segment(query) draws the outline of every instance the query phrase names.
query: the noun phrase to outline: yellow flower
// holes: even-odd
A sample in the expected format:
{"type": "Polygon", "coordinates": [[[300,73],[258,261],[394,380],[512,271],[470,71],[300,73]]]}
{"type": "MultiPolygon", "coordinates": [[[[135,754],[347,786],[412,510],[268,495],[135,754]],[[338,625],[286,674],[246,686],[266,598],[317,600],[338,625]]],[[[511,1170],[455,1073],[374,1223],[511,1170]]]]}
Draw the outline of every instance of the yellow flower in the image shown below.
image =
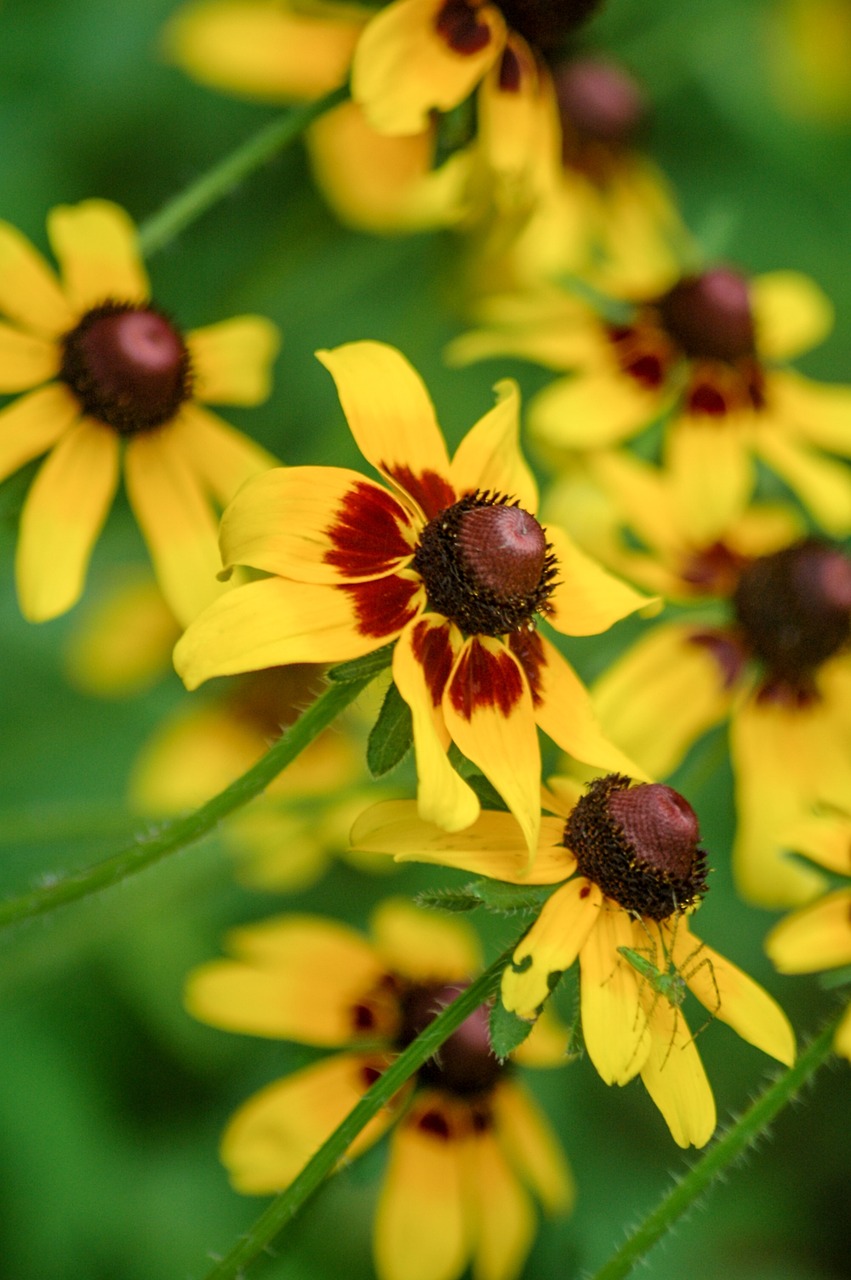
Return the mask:
{"type": "MultiPolygon", "coordinates": [[[[825,813],[803,821],[787,833],[786,846],[812,860],[829,873],[849,879],[849,885],[835,890],[783,920],[770,931],[765,944],[766,953],[781,973],[812,973],[851,966],[851,818],[845,813],[825,813]]],[[[851,1060],[851,1002],[837,1029],[834,1045],[838,1053],[851,1060]]]]}
{"type": "Polygon", "coordinates": [[[447,759],[451,741],[490,779],[520,822],[531,852],[538,843],[540,756],[536,725],[573,756],[602,767],[632,769],[597,730],[586,691],[559,651],[534,629],[539,612],[563,634],[594,635],[647,601],[586,558],[559,529],[538,524],[536,485],[518,450],[518,392],[510,381],[498,384],[498,403],[467,434],[451,462],[426,387],[399,352],[382,344],[361,341],[318,354],[333,376],[356,444],[391,487],[386,488],[348,469],[325,467],[273,469],[244,487],[223,518],[221,540],[225,566],[248,565],[271,576],[226,593],[191,625],[175,650],[175,665],[190,689],[212,676],[298,662],[343,662],[393,642],[393,679],[412,711],[421,813],[453,831],[468,826],[480,811],[477,797],[447,759]]]}
{"type": "Polygon", "coordinates": [[[785,362],[821,341],[833,323],[830,302],[812,281],[792,271],[779,271],[749,280],[733,269],[718,267],[662,282],[656,294],[628,304],[620,320],[609,322],[576,299],[554,291],[539,297],[490,301],[488,313],[495,327],[463,337],[451,349],[458,361],[511,352],[574,375],[558,379],[533,398],[529,408],[530,431],[550,449],[588,451],[608,448],[633,438],[661,417],[665,422],[663,461],[671,476],[680,524],[695,538],[712,540],[747,506],[756,480],[755,460],[761,460],[784,481],[827,532],[840,537],[851,530],[851,481],[846,464],[828,456],[851,457],[851,387],[816,383],[783,366],[785,362]]]}
{"type": "Polygon", "coordinates": [[[174,613],[185,623],[222,590],[216,579],[216,504],[224,505],[245,479],[273,463],[264,451],[203,407],[208,401],[256,405],[269,394],[269,365],[278,345],[277,329],[261,316],[242,316],[184,334],[150,300],[148,281],[139,253],[135,229],[125,211],[106,201],[90,200],[75,206],[58,206],[48,215],[48,236],[60,266],[61,281],[18,230],[0,222],[0,332],[0,392],[27,392],[0,412],[0,480],[46,452],[23,509],[16,565],[20,609],[30,621],[43,621],[67,611],[81,594],[90,555],[116,490],[122,457],[128,496],[150,550],[160,585],[174,613]]]}
{"type": "Polygon", "coordinates": [[[109,576],[107,589],[100,598],[86,601],[72,630],[64,662],[65,674],[71,684],[91,695],[108,698],[131,697],[147,690],[172,671],[171,654],[182,629],[149,572],[136,565],[123,565],[109,576]]]}
{"type": "Polygon", "coordinates": [[[716,1126],[712,1092],[681,1008],[687,986],[712,1017],[727,1023],[744,1039],[787,1065],[794,1060],[794,1036],[782,1011],[760,986],[692,933],[685,912],[698,904],[705,891],[705,852],[699,847],[697,816],[681,795],[660,783],[631,786],[628,778],[613,775],[593,782],[587,795],[577,799],[576,785],[564,780],[544,800],[552,815],[542,817],[540,847],[532,871],[528,873],[522,841],[510,814],[486,811],[468,831],[450,836],[418,818],[410,802],[389,802],[369,809],[356,824],[351,837],[355,847],[392,855],[398,861],[421,861],[454,867],[512,884],[557,885],[502,976],[502,998],[506,1007],[523,1018],[535,1019],[563,972],[579,957],[583,1040],[593,1064],[605,1083],[623,1085],[639,1074],[679,1146],[705,1145],[716,1126]]]}
{"type": "Polygon", "coordinates": [[[847,0],[774,0],[764,11],[762,26],[767,57],[766,63],[778,110],[796,118],[828,125],[846,124],[851,116],[851,83],[847,72],[851,58],[851,6],[847,0]]]}
{"type": "MultiPolygon", "coordinates": [[[[234,931],[227,942],[234,959],[207,964],[190,976],[186,1003],[192,1015],[222,1029],[347,1050],[266,1087],[237,1111],[223,1137],[222,1156],[236,1190],[262,1195],[283,1190],[388,1064],[467,984],[481,963],[476,935],[462,925],[390,899],[373,914],[371,942],[344,925],[313,917],[284,917],[234,931]]],[[[367,1127],[348,1151],[351,1157],[375,1142],[394,1123],[387,1171],[378,1206],[374,1238],[375,1264],[380,1280],[457,1280],[471,1263],[478,1280],[512,1280],[521,1271],[536,1230],[531,1191],[549,1213],[566,1212],[574,1198],[570,1172],[542,1114],[509,1065],[501,1065],[490,1051],[485,1006],[470,1016],[400,1094],[367,1127]]],[[[532,1066],[552,1066],[564,1060],[565,1034],[552,1023],[517,1052],[516,1060],[532,1066]]]]}

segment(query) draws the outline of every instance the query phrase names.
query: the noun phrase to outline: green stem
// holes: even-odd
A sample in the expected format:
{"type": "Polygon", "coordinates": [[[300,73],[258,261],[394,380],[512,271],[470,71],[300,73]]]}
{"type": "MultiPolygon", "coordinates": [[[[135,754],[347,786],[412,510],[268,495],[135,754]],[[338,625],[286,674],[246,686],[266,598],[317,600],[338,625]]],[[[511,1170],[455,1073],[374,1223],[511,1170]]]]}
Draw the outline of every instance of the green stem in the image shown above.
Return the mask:
{"type": "Polygon", "coordinates": [[[264,127],[144,222],[139,229],[139,242],[142,255],[147,257],[162,248],[224,196],[228,194],[251,173],[297,139],[314,120],[349,97],[349,86],[340,86],[316,101],[293,108],[264,127]]]}
{"type": "Polygon", "coordinates": [[[805,1048],[793,1066],[776,1080],[751,1106],[708,1150],[695,1166],[666,1194],[658,1205],[635,1230],[624,1243],[593,1276],[590,1280],[620,1280],[628,1275],[650,1250],[694,1204],[713,1182],[761,1136],[774,1118],[795,1096],[830,1054],[838,1019],[835,1019],[805,1048]]]}
{"type": "Polygon", "coordinates": [[[212,830],[219,821],[262,792],[366,687],[371,677],[355,681],[331,684],[256,764],[200,808],[186,816],[160,824],[156,831],[134,835],[112,856],[79,871],[54,877],[52,882],[19,897],[0,902],[0,928],[50,911],[115,884],[149,867],[164,857],[198,840],[212,830]]]}
{"type": "Polygon", "coordinates": [[[514,946],[498,959],[435,1018],[376,1081],[305,1166],[290,1186],[271,1203],[234,1247],[208,1274],[205,1280],[234,1280],[269,1247],[280,1232],[294,1217],[343,1157],[351,1144],[369,1122],[468,1016],[496,991],[502,971],[510,960],[514,946]]]}

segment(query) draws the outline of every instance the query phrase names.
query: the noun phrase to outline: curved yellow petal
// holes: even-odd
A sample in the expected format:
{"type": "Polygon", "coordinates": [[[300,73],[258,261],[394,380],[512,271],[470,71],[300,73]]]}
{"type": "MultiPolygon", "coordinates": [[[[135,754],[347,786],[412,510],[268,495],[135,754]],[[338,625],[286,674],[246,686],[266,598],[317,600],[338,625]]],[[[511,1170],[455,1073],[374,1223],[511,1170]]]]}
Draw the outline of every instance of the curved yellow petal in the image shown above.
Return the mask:
{"type": "Polygon", "coordinates": [[[208,410],[189,401],[182,406],[179,417],[170,428],[176,432],[179,444],[190,465],[212,494],[218,505],[224,507],[248,479],[275,466],[278,461],[248,437],[208,410]]]}
{"type": "Polygon", "coordinates": [[[731,414],[717,419],[708,415],[701,417],[679,416],[666,432],[665,461],[670,474],[676,516],[679,526],[688,538],[700,544],[710,544],[721,536],[746,507],[755,483],[755,475],[751,460],[748,418],[731,414]]]}
{"type": "Polygon", "coordinates": [[[625,911],[606,900],[598,914],[597,922],[580,950],[582,1031],[587,1051],[598,1073],[606,1084],[624,1085],[643,1068],[651,1049],[651,1040],[646,1013],[639,999],[639,985],[634,968],[617,952],[620,946],[635,947],[633,923],[625,911]]]}
{"type": "Polygon", "coordinates": [[[137,231],[128,214],[114,203],[92,198],[75,206],[57,206],[48,214],[47,227],[50,242],[61,269],[63,284],[71,303],[80,313],[108,301],[142,304],[150,297],[148,278],[139,252],[137,231]]]}
{"type": "Polygon", "coordinates": [[[819,344],[832,330],[835,312],[829,298],[811,278],[799,272],[783,270],[756,276],[750,283],[750,294],[755,323],[757,351],[764,359],[778,361],[791,359],[819,344]]]}
{"type": "Polygon", "coordinates": [[[0,410],[0,481],[12,474],[25,464],[49,450],[80,417],[80,407],[64,384],[54,383],[19,398],[0,410]]]}
{"type": "Polygon", "coordinates": [[[137,435],[128,441],[125,453],[125,483],[130,503],[149,549],[159,585],[169,606],[182,624],[186,625],[227,588],[217,577],[221,567],[215,514],[198,476],[183,452],[174,423],[160,430],[137,435]]]}
{"type": "Polygon", "coordinates": [[[793,914],[775,926],[765,939],[765,950],[775,967],[782,973],[811,973],[851,964],[851,890],[843,889],[827,895],[815,903],[793,914]]]}
{"type": "Polygon", "coordinates": [[[377,952],[388,970],[416,982],[463,982],[470,978],[482,967],[482,954],[477,934],[466,922],[418,908],[405,898],[384,899],[370,916],[370,930],[377,952]]]}
{"type": "Polygon", "coordinates": [[[363,456],[429,517],[454,502],[455,495],[450,483],[449,459],[431,399],[421,378],[400,352],[384,343],[364,341],[346,344],[329,351],[318,351],[316,356],[334,378],[348,425],[363,456]]]}
{"type": "Polygon", "coordinates": [[[809,443],[851,459],[851,385],[819,383],[790,370],[777,370],[771,372],[767,381],[767,393],[772,411],[780,421],[809,443]]]}
{"type": "Polygon", "coordinates": [[[714,1098],[693,1038],[680,1010],[661,997],[656,1000],[650,1017],[651,1027],[651,1049],[641,1073],[642,1080],[651,1098],[662,1114],[676,1143],[683,1148],[691,1146],[702,1147],[709,1141],[716,1126],[716,1112],[714,1098]]]}
{"type": "Polygon", "coordinates": [[[851,876],[851,818],[833,813],[826,813],[807,817],[784,833],[789,848],[804,855],[824,868],[839,875],[851,876]]]}
{"type": "Polygon", "coordinates": [[[65,670],[71,684],[98,697],[120,697],[131,696],[148,688],[171,669],[171,652],[181,630],[150,575],[125,565],[120,569],[116,586],[90,607],[71,637],[65,656],[65,670]]]}
{"type": "Polygon", "coordinates": [[[575,450],[600,449],[618,444],[635,435],[662,412],[667,399],[654,390],[645,389],[632,378],[613,368],[580,373],[571,378],[558,379],[533,397],[529,404],[528,421],[530,433],[542,441],[559,448],[575,450]]]}
{"type": "Polygon", "coordinates": [[[834,1051],[851,1062],[851,1005],[850,1003],[838,1026],[834,1040],[834,1051]]]}
{"type": "Polygon", "coordinates": [[[561,1147],[546,1118],[531,1095],[518,1081],[509,1079],[500,1081],[491,1099],[499,1140],[511,1162],[550,1214],[570,1212],[575,1198],[575,1183],[561,1147]]]}
{"type": "Polygon", "coordinates": [[[531,1200],[508,1163],[496,1135],[486,1129],[475,1133],[469,1145],[466,1172],[475,1206],[476,1221],[473,1268],[476,1280],[514,1280],[521,1271],[532,1245],[536,1229],[536,1217],[531,1200]]]}
{"type": "Polygon", "coordinates": [[[352,8],[352,18],[344,17],[340,7],[318,5],[304,13],[286,0],[203,0],[185,5],[169,21],[162,36],[164,54],[202,85],[262,100],[295,101],[320,97],[345,81],[353,50],[365,18],[352,8]]]}
{"type": "Polygon", "coordinates": [[[563,971],[573,963],[598,919],[603,900],[602,892],[595,884],[577,876],[560,888],[550,897],[534,924],[515,949],[511,964],[504,970],[501,989],[504,1006],[524,1018],[534,1018],[563,971]]]}
{"type": "Polygon", "coordinates": [[[538,494],[536,482],[520,451],[519,436],[520,399],[517,384],[508,378],[496,384],[497,404],[471,428],[458,447],[451,463],[451,480],[459,496],[467,491],[488,490],[518,500],[523,509],[534,515],[538,505],[538,494]]]}
{"type": "Polygon", "coordinates": [[[58,344],[47,339],[27,333],[4,323],[0,323],[0,394],[27,390],[55,376],[59,372],[60,358],[58,344]]]}
{"type": "Polygon", "coordinates": [[[41,255],[18,229],[6,222],[0,221],[0,310],[5,316],[37,334],[49,338],[56,338],[73,328],[79,317],[64,295],[54,273],[41,255]]]}
{"type": "Polygon", "coordinates": [[[280,332],[275,324],[260,315],[243,315],[192,331],[185,336],[192,368],[192,390],[194,397],[205,403],[256,405],[266,400],[271,392],[271,366],[280,346],[280,332]]]}
{"type": "Polygon", "coordinates": [[[769,429],[760,432],[755,441],[755,448],[768,466],[778,473],[816,520],[828,533],[836,537],[844,537],[851,529],[851,472],[843,462],[822,456],[788,434],[769,429]]]}
{"type": "Polygon", "coordinates": [[[428,126],[431,110],[449,111],[466,99],[501,51],[505,40],[505,24],[499,11],[490,3],[476,9],[470,20],[476,24],[478,48],[469,53],[456,52],[439,32],[436,23],[443,7],[443,0],[396,0],[370,20],[358,43],[352,63],[352,95],[376,130],[392,134],[415,134],[428,126]]]}
{"type": "Polygon", "coordinates": [[[157,816],[185,812],[204,803],[249,768],[265,751],[267,743],[255,728],[232,714],[222,704],[200,705],[194,703],[161,724],[142,749],[134,764],[130,784],[130,797],[134,807],[145,813],[157,816]]]}
{"type": "Polygon", "coordinates": [[[119,447],[116,433],[86,418],[68,429],[42,465],[30,489],[22,513],[16,560],[16,578],[21,611],[30,622],[41,622],[60,615],[72,607],[82,593],[91,552],[108,514],[117,486],[119,470],[119,447]]]}
{"type": "Polygon", "coordinates": [[[560,632],[572,635],[592,635],[608,629],[613,623],[655,601],[612,575],[577,547],[567,534],[557,526],[547,525],[544,530],[556,556],[558,571],[557,586],[548,601],[547,621],[560,632]]]}

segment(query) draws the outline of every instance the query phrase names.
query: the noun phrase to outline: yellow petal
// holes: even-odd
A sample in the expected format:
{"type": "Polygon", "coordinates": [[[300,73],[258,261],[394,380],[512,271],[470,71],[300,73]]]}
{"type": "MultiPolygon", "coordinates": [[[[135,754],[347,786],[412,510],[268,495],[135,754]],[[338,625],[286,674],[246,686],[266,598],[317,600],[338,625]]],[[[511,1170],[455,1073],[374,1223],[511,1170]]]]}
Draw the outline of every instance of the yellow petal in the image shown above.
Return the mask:
{"type": "Polygon", "coordinates": [[[396,0],[372,18],[357,45],[352,64],[352,98],[361,105],[371,124],[380,132],[392,134],[412,134],[426,129],[432,109],[447,111],[464,101],[502,50],[506,29],[501,14],[490,4],[475,10],[475,21],[481,29],[482,47],[470,54],[456,52],[437,31],[435,21],[443,8],[442,0],[396,0]]]}
{"type": "Polygon", "coordinates": [[[598,1073],[606,1084],[623,1085],[643,1068],[651,1049],[650,1036],[646,1014],[639,1000],[639,986],[634,969],[617,951],[620,946],[635,947],[633,925],[627,913],[607,900],[598,914],[597,922],[580,950],[581,980],[581,1012],[583,1036],[588,1053],[598,1073]]]}
{"type": "Polygon", "coordinates": [[[838,1026],[834,1040],[834,1049],[836,1053],[847,1058],[851,1063],[851,1005],[849,1005],[838,1026]]]}
{"type": "Polygon", "coordinates": [[[418,908],[405,898],[384,899],[371,915],[370,930],[376,949],[388,971],[398,973],[415,982],[458,982],[467,980],[481,968],[482,956],[478,938],[474,930],[464,922],[418,908]]]}
{"type": "Polygon", "coordinates": [[[788,435],[769,429],[759,433],[755,443],[757,451],[770,468],[778,473],[815,519],[828,533],[836,537],[844,537],[851,529],[851,480],[847,466],[841,462],[822,456],[788,435]]]}
{"type": "MultiPolygon", "coordinates": [[[[255,1095],[235,1113],[223,1136],[221,1154],[235,1189],[246,1194],[272,1194],[288,1186],[323,1142],[344,1119],[364,1094],[374,1078],[372,1059],[347,1054],[330,1058],[269,1086],[255,1095]]],[[[395,1119],[395,1111],[386,1107],[368,1124],[348,1150],[345,1157],[349,1159],[371,1146],[395,1119]]]]}
{"type": "Polygon", "coordinates": [[[839,875],[851,876],[851,818],[830,813],[807,817],[784,833],[789,848],[816,862],[822,867],[839,875]]]}
{"type": "Polygon", "coordinates": [[[170,670],[172,649],[179,635],[179,626],[151,577],[133,568],[120,569],[120,580],[117,586],[88,610],[79,627],[72,635],[65,657],[65,669],[70,682],[77,687],[98,697],[118,697],[131,696],[148,688],[170,670]]]}
{"type": "Polygon", "coordinates": [[[191,467],[211,492],[218,505],[224,507],[248,479],[275,466],[277,460],[252,440],[209,411],[191,402],[186,402],[181,408],[179,419],[172,426],[177,428],[178,442],[191,467]]]}
{"type": "Polygon", "coordinates": [[[25,464],[50,449],[80,416],[80,407],[64,384],[54,383],[23,396],[0,410],[0,479],[4,479],[25,464]]]}
{"type": "Polygon", "coordinates": [[[52,270],[26,237],[9,223],[0,222],[0,310],[5,316],[38,334],[50,338],[55,338],[72,329],[79,318],[65,297],[52,270]]]}
{"type": "Polygon", "coordinates": [[[44,338],[23,332],[9,325],[0,323],[0,394],[27,390],[55,376],[59,370],[60,358],[57,344],[44,338]]]}
{"type": "Polygon", "coordinates": [[[819,383],[789,370],[771,372],[766,386],[771,408],[776,416],[812,445],[851,458],[851,386],[819,383]]]}
{"type": "Polygon", "coordinates": [[[163,34],[164,54],[200,83],[221,90],[263,100],[296,101],[322,96],[345,81],[354,46],[362,26],[362,17],[353,10],[351,19],[338,8],[319,6],[303,14],[285,0],[202,0],[184,6],[170,19],[163,34]]]}
{"type": "MultiPolygon", "coordinates": [[[[492,66],[483,81],[477,97],[478,136],[488,164],[506,184],[529,182],[534,160],[549,122],[548,117],[549,99],[542,90],[541,76],[534,56],[526,42],[515,33],[510,31],[500,63],[492,66]],[[501,72],[506,58],[516,74],[509,89],[503,88],[501,72]]],[[[528,193],[523,191],[519,200],[528,201],[528,193]]]]}
{"type": "Polygon", "coordinates": [[[401,353],[386,344],[365,341],[346,344],[330,351],[317,351],[317,357],[333,376],[348,424],[363,456],[429,517],[455,500],[446,448],[427,389],[419,376],[401,353]]]}
{"type": "Polygon", "coordinates": [[[651,1050],[641,1073],[642,1080],[652,1099],[661,1112],[676,1143],[683,1148],[704,1146],[709,1140],[716,1126],[716,1113],[713,1095],[693,1039],[681,1011],[659,996],[650,1016],[652,1039],[651,1050]]]}
{"type": "Polygon", "coordinates": [[[812,905],[793,914],[774,927],[766,938],[765,949],[776,968],[782,973],[810,973],[851,964],[851,891],[844,889],[827,895],[812,905]]]}
{"type": "Polygon", "coordinates": [[[547,1003],[525,1040],[510,1054],[511,1060],[526,1068],[539,1069],[553,1068],[565,1065],[569,1060],[568,1055],[570,1050],[571,1030],[558,1017],[552,1005],[547,1003]]]}
{"type": "Polygon", "coordinates": [[[461,1275],[470,1251],[470,1227],[464,1186],[462,1142],[452,1134],[429,1127],[431,1116],[439,1117],[434,1124],[446,1123],[439,1103],[429,1109],[429,1100],[433,1095],[426,1095],[392,1135],[389,1164],[377,1208],[374,1236],[375,1265],[380,1280],[456,1280],[461,1275]]]}
{"type": "Polygon", "coordinates": [[[519,423],[520,403],[518,386],[511,380],[504,380],[496,384],[497,403],[465,436],[454,455],[451,466],[452,482],[458,495],[478,489],[489,490],[518,500],[523,509],[534,515],[538,505],[537,484],[520,451],[519,442],[519,423]]]}
{"type": "Polygon", "coordinates": [[[143,304],[149,297],[149,284],[139,251],[136,228],[124,210],[109,201],[91,199],[74,206],[57,206],[48,215],[47,226],[50,242],[61,269],[63,283],[70,302],[80,313],[108,301],[143,304]]]}
{"type": "Polygon", "coordinates": [[[133,805],[143,812],[156,816],[183,813],[204,803],[240,775],[265,753],[267,742],[258,730],[233,714],[223,704],[201,705],[194,703],[162,723],[145,745],[136,760],[131,777],[130,794],[133,805]]]}
{"type": "Polygon", "coordinates": [[[355,623],[355,612],[351,599],[341,591],[321,585],[294,583],[271,577],[224,593],[192,623],[175,648],[174,665],[190,690],[212,677],[298,662],[337,662],[360,656],[378,647],[382,641],[359,633],[355,623]]]}
{"type": "Polygon", "coordinates": [[[507,1162],[496,1136],[489,1129],[474,1133],[466,1152],[466,1173],[475,1206],[475,1236],[473,1270],[474,1280],[514,1280],[521,1271],[532,1245],[536,1228],[536,1219],[531,1200],[507,1162]]]}
{"type": "Polygon", "coordinates": [[[536,921],[516,949],[511,963],[504,971],[502,982],[502,999],[506,1008],[524,1018],[534,1018],[562,972],[572,964],[598,919],[603,897],[599,887],[578,876],[559,889],[548,900],[536,921]]]}
{"type": "Polygon", "coordinates": [[[747,506],[755,481],[749,446],[747,418],[730,415],[717,419],[707,416],[703,417],[680,416],[670,427],[666,436],[665,460],[671,476],[675,511],[679,526],[689,539],[701,544],[710,544],[721,537],[731,523],[747,506]]]}
{"type": "Polygon", "coordinates": [[[169,606],[182,624],[186,625],[227,588],[216,578],[221,567],[215,514],[196,473],[184,454],[175,424],[167,424],[163,429],[140,434],[129,440],[125,453],[125,482],[129,500],[150,552],[159,585],[169,606]]]}
{"type": "Polygon", "coordinates": [[[119,450],[116,433],[85,418],[67,431],[41,467],[28,493],[22,515],[16,561],[16,577],[21,611],[29,621],[38,622],[53,618],[71,608],[82,592],[91,552],[107,516],[118,482],[119,450]]]}
{"type": "Polygon", "coordinates": [[[768,360],[784,361],[795,357],[821,343],[833,328],[834,310],[829,298],[812,279],[796,271],[785,270],[760,275],[750,282],[750,295],[756,330],[756,344],[759,355],[768,360]]]}
{"type": "Polygon", "coordinates": [[[569,635],[592,635],[608,629],[614,622],[652,603],[652,599],[642,594],[609,573],[577,547],[564,531],[557,526],[548,525],[545,532],[556,556],[558,571],[557,585],[548,602],[551,608],[546,619],[558,630],[569,635]]]}
{"type": "Polygon", "coordinates": [[[196,330],[186,335],[193,377],[192,387],[193,395],[202,402],[247,405],[257,405],[266,400],[271,392],[271,365],[280,345],[280,334],[277,326],[267,319],[258,315],[242,315],[196,330]]]}
{"type": "Polygon", "coordinates": [[[665,407],[665,399],[656,391],[645,389],[632,378],[614,368],[579,374],[569,379],[559,379],[537,394],[530,402],[528,420],[531,434],[547,444],[566,449],[599,449],[618,444],[635,435],[657,417],[665,407]]]}
{"type": "Polygon", "coordinates": [[[521,1084],[513,1079],[499,1082],[491,1098],[499,1139],[512,1164],[551,1214],[569,1212],[575,1197],[575,1186],[571,1172],[557,1139],[544,1115],[533,1098],[521,1084]]]}

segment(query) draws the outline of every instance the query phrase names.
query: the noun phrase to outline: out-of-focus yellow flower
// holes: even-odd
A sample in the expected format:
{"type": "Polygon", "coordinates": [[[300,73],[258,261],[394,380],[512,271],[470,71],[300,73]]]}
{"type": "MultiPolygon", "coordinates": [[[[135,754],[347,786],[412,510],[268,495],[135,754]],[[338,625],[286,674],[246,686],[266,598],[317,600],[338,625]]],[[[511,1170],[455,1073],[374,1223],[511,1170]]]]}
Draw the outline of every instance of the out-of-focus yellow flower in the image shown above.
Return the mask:
{"type": "Polygon", "coordinates": [[[766,64],[778,109],[791,116],[824,124],[847,123],[851,118],[851,3],[847,0],[775,0],[765,11],[763,25],[767,55],[766,64]]]}

